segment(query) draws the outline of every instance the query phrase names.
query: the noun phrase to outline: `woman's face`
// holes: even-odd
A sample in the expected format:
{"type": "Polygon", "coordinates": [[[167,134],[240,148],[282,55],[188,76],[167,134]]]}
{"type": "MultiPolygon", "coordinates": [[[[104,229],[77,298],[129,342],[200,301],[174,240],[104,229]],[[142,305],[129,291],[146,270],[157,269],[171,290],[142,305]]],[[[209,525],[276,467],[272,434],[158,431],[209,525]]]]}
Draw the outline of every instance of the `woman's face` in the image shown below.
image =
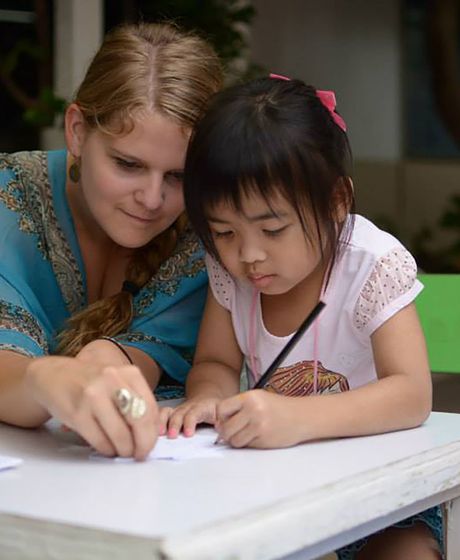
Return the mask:
{"type": "MultiPolygon", "coordinates": [[[[70,150],[74,156],[80,158],[80,184],[74,187],[74,195],[77,199],[77,206],[86,226],[105,234],[118,245],[125,248],[137,248],[143,246],[170,226],[184,210],[182,182],[186,150],[190,133],[158,113],[144,113],[137,118],[133,130],[128,134],[121,136],[108,135],[97,129],[87,129],[83,122],[67,123],[67,138],[70,150]],[[69,128],[74,135],[69,134],[69,128]]],[[[74,106],[74,111],[79,112],[78,107],[74,106]]],[[[72,114],[67,118],[72,122],[72,114]]]]}

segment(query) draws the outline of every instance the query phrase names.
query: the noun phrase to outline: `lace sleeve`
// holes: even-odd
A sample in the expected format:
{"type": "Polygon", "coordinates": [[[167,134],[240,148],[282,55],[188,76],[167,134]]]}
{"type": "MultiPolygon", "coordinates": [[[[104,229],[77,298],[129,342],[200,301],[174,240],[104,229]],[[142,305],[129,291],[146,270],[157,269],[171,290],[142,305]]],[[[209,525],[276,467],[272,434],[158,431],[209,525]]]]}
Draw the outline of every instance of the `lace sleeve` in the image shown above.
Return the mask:
{"type": "Polygon", "coordinates": [[[412,301],[420,289],[416,278],[417,272],[417,265],[411,254],[403,247],[399,247],[392,250],[377,261],[372,271],[360,292],[354,311],[354,326],[361,331],[365,331],[372,325],[371,332],[381,324],[393,314],[412,301]]]}
{"type": "Polygon", "coordinates": [[[231,276],[214,258],[207,254],[206,257],[206,264],[209,280],[209,284],[216,299],[224,308],[230,310],[231,308],[235,287],[233,278],[231,276]]]}

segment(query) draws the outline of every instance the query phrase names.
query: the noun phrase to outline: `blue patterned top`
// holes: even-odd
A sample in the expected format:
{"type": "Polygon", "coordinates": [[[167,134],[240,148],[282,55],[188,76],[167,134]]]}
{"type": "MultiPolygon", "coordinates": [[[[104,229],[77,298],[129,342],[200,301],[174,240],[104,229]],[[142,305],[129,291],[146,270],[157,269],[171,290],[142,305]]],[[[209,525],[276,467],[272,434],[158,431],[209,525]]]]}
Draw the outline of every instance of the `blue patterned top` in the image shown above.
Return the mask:
{"type": "MultiPolygon", "coordinates": [[[[22,152],[14,154],[0,154],[0,349],[9,349],[28,356],[52,354],[56,344],[55,336],[69,316],[87,306],[86,280],[82,258],[65,190],[66,176],[66,150],[50,152],[22,152]]],[[[207,281],[202,248],[195,235],[188,229],[183,233],[173,254],[160,268],[134,299],[134,318],[127,332],[116,336],[121,343],[139,348],[153,358],[169,376],[183,383],[189,369],[205,299],[207,281]]]]}

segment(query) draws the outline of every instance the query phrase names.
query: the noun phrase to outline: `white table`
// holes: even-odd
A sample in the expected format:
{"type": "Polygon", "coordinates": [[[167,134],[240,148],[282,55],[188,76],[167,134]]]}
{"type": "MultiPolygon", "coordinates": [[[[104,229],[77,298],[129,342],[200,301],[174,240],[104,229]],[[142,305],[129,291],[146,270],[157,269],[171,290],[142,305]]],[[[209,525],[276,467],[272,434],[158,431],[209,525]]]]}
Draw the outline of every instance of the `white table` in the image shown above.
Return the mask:
{"type": "MultiPolygon", "coordinates": [[[[52,427],[32,432],[0,424],[0,454],[22,457],[25,463],[18,468],[0,473],[0,558],[7,560],[57,559],[64,560],[117,560],[172,559],[176,560],[271,559],[283,557],[303,549],[302,559],[314,558],[426,508],[460,496],[460,414],[433,413],[423,427],[384,435],[311,443],[284,450],[227,450],[224,458],[202,458],[180,463],[162,461],[130,464],[88,461],[86,448],[75,446],[72,434],[54,433],[52,427]]],[[[452,511],[449,544],[450,559],[460,559],[457,506],[452,511]]]]}

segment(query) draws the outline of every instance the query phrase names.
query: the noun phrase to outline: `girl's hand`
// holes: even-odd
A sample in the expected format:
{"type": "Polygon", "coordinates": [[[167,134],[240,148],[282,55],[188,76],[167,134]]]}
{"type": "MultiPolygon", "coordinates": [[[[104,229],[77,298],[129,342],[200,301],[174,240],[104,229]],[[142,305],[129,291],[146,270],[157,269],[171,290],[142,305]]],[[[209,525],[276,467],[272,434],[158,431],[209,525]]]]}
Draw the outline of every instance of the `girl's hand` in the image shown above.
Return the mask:
{"type": "Polygon", "coordinates": [[[33,360],[28,368],[26,380],[37,402],[47,409],[51,415],[83,437],[96,451],[108,456],[133,457],[140,461],[146,457],[155,444],[158,434],[158,408],[152,393],[141,372],[137,367],[132,365],[110,366],[82,361],[77,358],[55,357],[45,357],[33,360]],[[114,397],[117,390],[126,388],[133,394],[145,400],[147,407],[146,413],[140,418],[135,419],[131,415],[123,416],[117,408],[114,397]]]}
{"type": "Polygon", "coordinates": [[[293,398],[271,393],[265,390],[252,390],[224,400],[217,406],[217,422],[215,426],[221,439],[234,447],[273,448],[280,448],[294,445],[302,441],[296,429],[295,419],[291,410],[290,402],[293,398]]]}
{"type": "Polygon", "coordinates": [[[181,430],[186,437],[190,437],[195,434],[197,424],[204,422],[209,424],[214,425],[216,421],[216,414],[217,406],[221,399],[214,397],[209,397],[205,398],[192,398],[187,400],[176,408],[172,408],[164,407],[160,409],[160,435],[166,435],[170,438],[176,438],[181,430]]]}

